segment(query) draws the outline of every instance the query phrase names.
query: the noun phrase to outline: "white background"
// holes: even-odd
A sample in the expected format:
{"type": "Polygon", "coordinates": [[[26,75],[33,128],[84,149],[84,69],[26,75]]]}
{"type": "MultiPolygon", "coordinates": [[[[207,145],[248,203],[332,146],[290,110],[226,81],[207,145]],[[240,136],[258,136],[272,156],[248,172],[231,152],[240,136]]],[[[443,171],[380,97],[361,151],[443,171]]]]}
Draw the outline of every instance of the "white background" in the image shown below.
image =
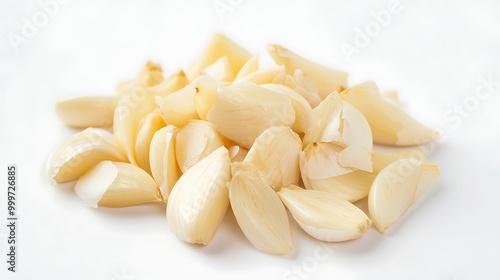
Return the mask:
{"type": "Polygon", "coordinates": [[[498,1],[399,1],[400,13],[392,14],[387,26],[374,31],[369,42],[347,60],[340,47],[342,43],[355,46],[356,28],[364,29],[374,23],[374,14],[386,8],[388,1],[229,1],[233,8],[219,15],[211,1],[94,1],[72,0],[62,6],[25,43],[15,46],[9,40],[14,33],[22,36],[22,26],[44,11],[38,1],[1,0],[0,23],[1,164],[0,219],[6,219],[6,165],[13,163],[18,166],[18,273],[6,272],[7,228],[0,222],[0,279],[198,279],[217,276],[221,279],[500,279],[500,211],[499,194],[500,86],[497,82],[487,98],[480,100],[473,96],[481,77],[500,82],[500,6],[498,1]],[[373,227],[360,239],[340,244],[321,243],[309,237],[293,224],[295,247],[290,257],[279,257],[260,252],[245,239],[230,212],[211,244],[205,247],[193,246],[178,241],[168,230],[163,205],[149,205],[119,209],[94,209],[86,206],[74,195],[71,184],[51,186],[45,176],[44,166],[49,153],[65,138],[76,131],[65,127],[55,116],[54,101],[67,96],[91,93],[114,94],[115,84],[133,77],[146,60],[150,59],[160,63],[167,74],[190,65],[214,32],[224,33],[253,53],[260,53],[266,62],[265,46],[270,43],[279,43],[313,60],[350,73],[349,84],[372,79],[384,90],[398,89],[404,106],[417,119],[442,131],[443,137],[428,159],[440,165],[442,175],[435,187],[383,236],[373,227]],[[462,115],[449,111],[465,102],[469,105],[462,115]]]}

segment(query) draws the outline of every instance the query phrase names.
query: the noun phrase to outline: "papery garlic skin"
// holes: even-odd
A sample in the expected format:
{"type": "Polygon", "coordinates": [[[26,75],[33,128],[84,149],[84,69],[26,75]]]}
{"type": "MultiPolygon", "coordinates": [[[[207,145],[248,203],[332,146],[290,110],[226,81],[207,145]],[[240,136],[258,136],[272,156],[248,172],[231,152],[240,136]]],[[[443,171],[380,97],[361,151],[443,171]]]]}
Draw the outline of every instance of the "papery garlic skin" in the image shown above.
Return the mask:
{"type": "Polygon", "coordinates": [[[309,130],[305,133],[303,140],[304,146],[320,142],[334,143],[344,148],[336,157],[339,164],[344,167],[360,169],[368,172],[372,172],[372,168],[371,155],[373,147],[372,136],[369,124],[363,115],[351,105],[339,98],[337,93],[333,92],[324,99],[317,107],[312,110],[312,125],[309,130]]]}

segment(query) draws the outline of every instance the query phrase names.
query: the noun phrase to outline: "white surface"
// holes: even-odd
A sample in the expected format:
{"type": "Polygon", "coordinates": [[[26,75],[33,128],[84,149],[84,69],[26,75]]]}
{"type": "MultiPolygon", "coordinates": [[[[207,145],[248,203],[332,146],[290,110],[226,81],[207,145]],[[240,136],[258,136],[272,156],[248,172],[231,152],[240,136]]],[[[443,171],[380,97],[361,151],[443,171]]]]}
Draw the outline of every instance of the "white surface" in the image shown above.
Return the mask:
{"type": "Polygon", "coordinates": [[[480,77],[489,77],[500,82],[500,6],[498,1],[399,1],[402,8],[348,63],[339,47],[342,42],[353,44],[356,28],[365,28],[373,19],[371,13],[385,8],[387,1],[299,1],[222,1],[236,6],[219,18],[211,1],[95,1],[69,0],[16,54],[7,37],[8,32],[19,33],[25,21],[42,10],[37,1],[6,0],[0,4],[0,47],[1,137],[0,245],[0,279],[199,279],[216,275],[226,279],[500,279],[499,167],[500,84],[495,86],[491,95],[463,115],[447,121],[444,114],[455,105],[472,99],[480,77]],[[383,90],[397,89],[405,107],[419,120],[442,129],[445,137],[436,147],[429,160],[440,165],[442,176],[432,191],[382,237],[373,227],[361,239],[341,244],[320,243],[310,238],[294,224],[295,249],[289,257],[278,257],[260,252],[248,242],[238,228],[232,214],[228,215],[212,243],[205,247],[191,246],[178,241],[168,229],[163,207],[151,205],[119,209],[95,209],[87,206],[75,196],[71,185],[52,187],[44,175],[45,160],[56,145],[76,130],[63,127],[54,114],[54,102],[60,98],[81,93],[112,92],[116,84],[133,76],[148,58],[159,62],[167,73],[189,65],[215,30],[222,32],[254,53],[264,54],[266,43],[279,43],[307,57],[350,73],[350,84],[373,78],[383,90]],[[9,273],[5,262],[7,229],[4,225],[6,214],[6,165],[16,163],[19,169],[18,214],[18,273],[9,273]]]}

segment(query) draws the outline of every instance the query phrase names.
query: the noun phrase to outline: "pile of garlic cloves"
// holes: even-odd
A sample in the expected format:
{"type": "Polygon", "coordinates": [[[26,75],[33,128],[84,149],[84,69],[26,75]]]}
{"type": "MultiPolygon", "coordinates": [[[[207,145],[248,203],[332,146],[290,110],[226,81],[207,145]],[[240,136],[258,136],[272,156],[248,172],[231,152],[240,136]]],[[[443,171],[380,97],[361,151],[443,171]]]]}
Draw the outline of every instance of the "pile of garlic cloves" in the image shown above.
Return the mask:
{"type": "Polygon", "coordinates": [[[277,65],[265,68],[259,67],[259,56],[250,53],[223,35],[215,34],[197,60],[185,71],[181,70],[166,76],[158,64],[148,61],[134,79],[118,84],[116,95],[71,97],[56,103],[56,113],[66,125],[82,129],[61,144],[48,159],[46,171],[51,183],[56,184],[76,180],[75,191],[85,204],[95,207],[123,207],[146,203],[166,203],[166,216],[170,230],[182,241],[207,245],[214,237],[227,211],[231,207],[239,227],[250,242],[260,250],[279,255],[289,254],[293,249],[291,218],[308,234],[321,241],[338,242],[360,238],[373,224],[382,234],[402,216],[429,188],[440,175],[437,165],[426,162],[426,156],[416,146],[435,140],[437,133],[414,119],[399,106],[394,94],[383,95],[372,81],[352,86],[347,84],[348,74],[312,62],[279,45],[270,45],[267,50],[277,65]],[[397,152],[377,152],[373,144],[401,147],[397,152]],[[366,198],[368,203],[368,214],[353,203],[366,198]]]}

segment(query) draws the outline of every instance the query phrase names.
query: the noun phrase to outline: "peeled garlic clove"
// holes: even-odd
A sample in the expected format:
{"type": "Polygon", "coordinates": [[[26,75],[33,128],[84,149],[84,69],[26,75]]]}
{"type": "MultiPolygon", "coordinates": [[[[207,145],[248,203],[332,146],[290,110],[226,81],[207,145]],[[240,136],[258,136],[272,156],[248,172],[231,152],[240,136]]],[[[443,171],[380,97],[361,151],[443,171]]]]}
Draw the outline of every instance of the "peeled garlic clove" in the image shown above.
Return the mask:
{"type": "Polygon", "coordinates": [[[135,154],[136,135],[141,119],[151,112],[157,107],[155,103],[155,95],[147,89],[137,85],[132,91],[122,94],[119,98],[114,114],[113,128],[114,134],[118,142],[124,149],[128,159],[131,163],[137,165],[137,162],[135,154]]]}
{"type": "Polygon", "coordinates": [[[175,141],[177,133],[179,129],[172,125],[169,125],[157,131],[152,138],[149,151],[150,167],[153,178],[159,186],[164,202],[166,202],[173,187],[181,175],[181,171],[177,163],[175,152],[175,141]]]}
{"type": "MultiPolygon", "coordinates": [[[[372,173],[360,170],[356,170],[350,173],[328,178],[320,179],[311,179],[303,175],[308,174],[304,171],[301,171],[303,181],[306,188],[324,191],[332,193],[338,197],[353,202],[357,201],[367,196],[371,186],[377,174],[385,167],[393,162],[403,158],[414,158],[420,161],[425,161],[425,155],[419,150],[406,150],[402,151],[387,153],[372,152],[373,169],[372,173]]],[[[300,165],[302,170],[304,165],[304,160],[301,160],[300,165]]],[[[422,166],[427,165],[425,162],[422,166]]]]}
{"type": "Polygon", "coordinates": [[[232,163],[235,162],[239,162],[243,161],[248,153],[248,150],[244,148],[237,145],[234,145],[229,148],[228,149],[229,155],[232,163]]]}
{"type": "Polygon", "coordinates": [[[374,174],[378,174],[381,170],[393,162],[405,158],[413,158],[421,162],[425,162],[426,158],[425,154],[420,150],[414,149],[409,150],[404,150],[396,152],[372,152],[373,172],[374,174]]]}
{"type": "Polygon", "coordinates": [[[291,184],[297,184],[300,178],[299,161],[299,155],[302,149],[302,143],[298,135],[286,126],[279,126],[266,129],[255,141],[244,160],[246,162],[250,163],[257,168],[258,172],[265,178],[267,182],[273,189],[278,190],[283,186],[291,184]]]}
{"type": "Polygon", "coordinates": [[[175,92],[181,89],[187,85],[189,84],[189,80],[186,76],[183,70],[177,71],[179,72],[174,73],[170,76],[161,82],[150,89],[155,95],[164,97],[171,93],[175,92]]]}
{"type": "Polygon", "coordinates": [[[282,67],[275,67],[271,68],[258,70],[250,74],[239,79],[238,82],[251,82],[260,85],[264,84],[273,83],[275,78],[282,73],[284,73],[284,68],[282,67]]]}
{"type": "Polygon", "coordinates": [[[348,74],[344,72],[335,70],[310,61],[283,47],[279,45],[270,45],[267,50],[278,65],[284,65],[288,74],[294,74],[296,69],[300,69],[304,74],[312,79],[316,84],[321,98],[323,99],[334,91],[341,91],[347,87],[347,80],[348,74]]]}
{"type": "Polygon", "coordinates": [[[294,131],[298,133],[303,132],[310,130],[312,123],[312,109],[310,105],[305,98],[294,90],[286,86],[279,84],[263,84],[262,87],[282,94],[287,96],[290,100],[293,108],[295,112],[295,123],[291,126],[294,131]]]}
{"type": "Polygon", "coordinates": [[[52,153],[47,162],[46,172],[53,184],[57,183],[61,183],[77,179],[87,171],[98,163],[103,160],[125,161],[126,157],[119,148],[114,136],[105,130],[96,128],[87,128],[81,132],[74,134],[65,141],[52,153]]]}
{"type": "Polygon", "coordinates": [[[343,148],[333,143],[315,142],[305,147],[300,156],[303,157],[301,171],[306,176],[311,179],[322,179],[342,175],[354,171],[355,169],[347,167],[343,167],[338,161],[338,155],[342,152],[343,148]]]}
{"type": "Polygon", "coordinates": [[[212,107],[207,116],[208,121],[211,122],[220,133],[244,148],[250,148],[257,137],[266,129],[273,126],[289,126],[293,124],[295,120],[295,114],[291,102],[287,97],[251,83],[244,82],[240,82],[228,87],[220,87],[218,91],[212,107]]]}
{"type": "Polygon", "coordinates": [[[179,90],[166,96],[161,102],[160,106],[160,110],[163,118],[166,124],[170,124],[179,127],[183,126],[190,120],[198,118],[198,116],[194,101],[194,97],[196,92],[194,85],[192,83],[179,90]]]}
{"type": "Polygon", "coordinates": [[[364,234],[371,226],[371,222],[364,212],[351,203],[346,200],[340,199],[333,194],[326,192],[314,190],[305,190],[293,185],[281,189],[278,193],[281,199],[287,208],[291,213],[302,229],[315,238],[323,241],[332,242],[346,241],[358,238],[364,234]]]}
{"type": "Polygon", "coordinates": [[[198,120],[191,120],[182,128],[178,131],[176,138],[176,158],[180,168],[183,173],[187,171],[188,169],[220,147],[224,145],[222,138],[218,132],[215,129],[212,124],[206,121],[198,120]]]}
{"type": "Polygon", "coordinates": [[[218,84],[215,80],[210,77],[206,76],[200,76],[194,81],[193,81],[195,89],[194,102],[197,113],[201,120],[207,120],[207,115],[212,106],[216,96],[217,92],[218,84]]]}
{"type": "Polygon", "coordinates": [[[113,121],[113,116],[117,100],[117,96],[107,96],[103,95],[101,96],[80,96],[72,97],[57,101],[55,109],[58,116],[63,123],[68,126],[77,128],[98,127],[106,127],[112,125],[113,121]]]}
{"type": "Polygon", "coordinates": [[[378,144],[401,146],[407,146],[423,144],[435,139],[436,133],[435,131],[419,123],[399,107],[392,102],[384,99],[374,82],[367,82],[351,87],[340,93],[340,97],[351,104],[365,116],[370,126],[373,136],[373,141],[378,144]]]}
{"type": "Polygon", "coordinates": [[[412,158],[406,158],[395,161],[382,170],[377,176],[372,184],[368,198],[368,206],[370,215],[377,229],[382,233],[405,213],[412,204],[418,185],[421,169],[421,162],[412,158]]]}
{"type": "Polygon", "coordinates": [[[428,163],[423,163],[422,162],[420,175],[417,188],[415,193],[414,202],[418,200],[429,190],[432,185],[438,178],[440,174],[440,171],[438,166],[434,164],[428,163]]]}
{"type": "Polygon", "coordinates": [[[75,192],[84,202],[90,206],[97,208],[98,206],[109,207],[123,207],[152,202],[158,202],[162,200],[158,187],[153,178],[142,169],[129,163],[115,162],[106,160],[99,163],[79,179],[75,186],[75,192]]]}
{"type": "Polygon", "coordinates": [[[133,80],[128,81],[120,83],[117,88],[118,96],[125,94],[129,94],[131,92],[135,91],[137,87],[151,88],[157,85],[163,81],[163,72],[159,64],[149,61],[145,65],[133,80]]]}
{"type": "Polygon", "coordinates": [[[232,168],[233,177],[228,185],[230,203],[237,222],[246,237],[256,248],[269,253],[280,255],[285,255],[290,253],[293,248],[292,234],[285,207],[276,193],[265,181],[251,164],[242,162],[243,163],[233,163],[232,168]]]}
{"type": "Polygon", "coordinates": [[[236,82],[240,80],[242,78],[248,75],[257,71],[258,71],[259,67],[259,55],[254,55],[246,62],[237,74],[234,80],[236,82]]]}
{"type": "Polygon", "coordinates": [[[139,125],[137,134],[136,138],[135,149],[135,153],[138,166],[140,167],[150,174],[151,174],[149,155],[150,146],[152,138],[156,131],[165,126],[165,124],[158,109],[157,109],[145,116],[141,121],[139,125]]]}
{"type": "Polygon", "coordinates": [[[391,101],[397,105],[400,105],[399,96],[398,98],[398,93],[395,91],[388,91],[383,93],[382,92],[382,96],[388,100],[391,101]]]}
{"type": "Polygon", "coordinates": [[[173,233],[181,240],[189,243],[206,244],[211,241],[220,225],[229,205],[227,182],[231,179],[230,161],[226,147],[220,147],[209,155],[200,161],[182,175],[175,185],[169,197],[167,205],[167,217],[168,223],[173,233]]]}
{"type": "Polygon", "coordinates": [[[321,179],[311,179],[303,174],[302,177],[306,189],[328,192],[333,194],[337,197],[351,202],[355,202],[367,196],[369,192],[372,183],[376,176],[375,174],[359,170],[338,176],[321,179]]]}
{"type": "Polygon", "coordinates": [[[232,70],[236,73],[238,73],[244,64],[251,58],[251,54],[240,46],[235,43],[222,34],[215,34],[205,48],[200,58],[191,65],[186,73],[189,79],[192,80],[202,74],[203,69],[214,63],[218,58],[225,56],[227,57],[231,65],[232,70]]]}
{"type": "Polygon", "coordinates": [[[225,56],[223,56],[216,61],[212,64],[205,68],[202,72],[202,74],[206,75],[210,77],[211,77],[218,82],[224,83],[228,83],[233,81],[235,77],[235,75],[231,66],[229,59],[225,56]]]}

